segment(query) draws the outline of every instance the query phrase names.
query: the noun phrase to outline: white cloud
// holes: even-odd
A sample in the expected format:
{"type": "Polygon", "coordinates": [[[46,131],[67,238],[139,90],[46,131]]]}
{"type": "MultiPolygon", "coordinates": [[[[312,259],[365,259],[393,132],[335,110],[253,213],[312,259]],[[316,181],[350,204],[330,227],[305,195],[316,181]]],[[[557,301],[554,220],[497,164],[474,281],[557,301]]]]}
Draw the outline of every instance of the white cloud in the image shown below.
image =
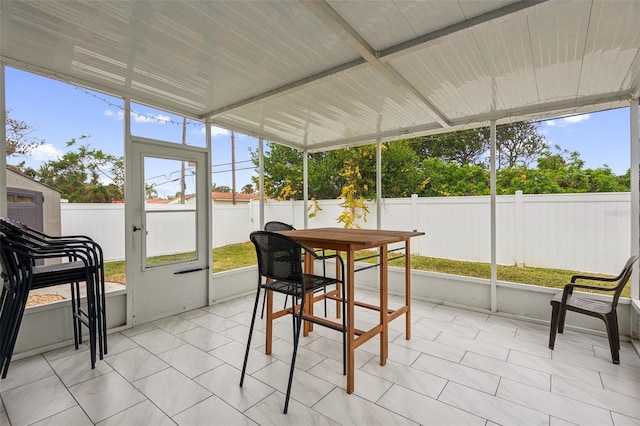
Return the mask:
{"type": "MultiPolygon", "coordinates": [[[[229,130],[212,125],[211,128],[211,133],[212,137],[218,136],[221,135],[226,135],[231,134],[229,130]]],[[[204,135],[206,133],[206,129],[203,125],[203,127],[201,127],[200,133],[204,135]]]]}
{"type": "Polygon", "coordinates": [[[132,110],[131,115],[133,121],[138,123],[157,122],[154,118],[134,112],[132,110]]]}
{"type": "Polygon", "coordinates": [[[118,120],[122,120],[123,118],[123,114],[122,110],[117,110],[115,111],[113,110],[108,109],[104,111],[104,115],[107,117],[111,118],[112,117],[118,120]]]}
{"type": "Polygon", "coordinates": [[[30,152],[30,156],[33,160],[45,162],[51,160],[55,160],[59,158],[63,155],[63,152],[51,144],[47,143],[36,147],[30,152]]]}
{"type": "MultiPolygon", "coordinates": [[[[132,120],[138,123],[156,123],[165,124],[171,122],[171,117],[165,115],[159,114],[156,116],[150,116],[137,113],[132,111],[131,114],[132,120]]],[[[110,118],[114,118],[118,120],[123,120],[123,110],[113,110],[109,109],[104,111],[104,115],[110,118]]]]}
{"type": "Polygon", "coordinates": [[[562,120],[568,123],[577,123],[579,122],[588,120],[590,118],[590,114],[583,114],[579,115],[576,115],[563,118],[562,120]]]}
{"type": "Polygon", "coordinates": [[[229,130],[212,125],[211,128],[211,130],[212,136],[221,135],[227,135],[230,133],[229,130]]]}
{"type": "Polygon", "coordinates": [[[156,121],[162,123],[167,123],[171,122],[171,117],[160,114],[158,114],[155,118],[156,121]]]}
{"type": "Polygon", "coordinates": [[[581,115],[576,115],[558,118],[558,119],[546,121],[546,126],[552,127],[555,126],[564,127],[584,121],[590,119],[590,114],[579,114],[581,115]]]}

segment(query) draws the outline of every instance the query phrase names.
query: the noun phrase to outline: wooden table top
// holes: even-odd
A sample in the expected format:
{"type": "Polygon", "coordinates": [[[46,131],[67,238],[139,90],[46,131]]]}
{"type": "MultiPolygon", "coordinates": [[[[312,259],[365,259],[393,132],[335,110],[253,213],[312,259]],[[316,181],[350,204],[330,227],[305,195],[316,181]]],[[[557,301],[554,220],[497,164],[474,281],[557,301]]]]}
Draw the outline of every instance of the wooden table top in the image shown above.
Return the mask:
{"type": "Polygon", "coordinates": [[[330,248],[343,249],[344,246],[358,250],[367,248],[378,247],[384,244],[388,244],[406,241],[412,237],[424,235],[424,232],[416,231],[379,230],[365,229],[351,229],[327,227],[328,228],[320,228],[304,229],[288,231],[278,231],[282,234],[298,240],[307,245],[317,248],[330,248]]]}

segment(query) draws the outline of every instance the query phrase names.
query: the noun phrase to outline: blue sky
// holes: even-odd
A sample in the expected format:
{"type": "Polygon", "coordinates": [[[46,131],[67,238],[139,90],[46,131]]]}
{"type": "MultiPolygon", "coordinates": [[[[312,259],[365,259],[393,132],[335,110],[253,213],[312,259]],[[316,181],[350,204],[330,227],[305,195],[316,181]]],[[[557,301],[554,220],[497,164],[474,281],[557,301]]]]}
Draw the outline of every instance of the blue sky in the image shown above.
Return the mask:
{"type": "MultiPolygon", "coordinates": [[[[72,148],[66,147],[66,141],[86,135],[90,137],[80,142],[116,155],[122,155],[122,103],[119,99],[11,68],[6,66],[6,104],[12,118],[27,122],[33,129],[32,137],[45,140],[45,144],[26,158],[16,157],[8,159],[9,165],[25,160],[28,166],[36,168],[45,161],[56,158],[72,148]]],[[[629,167],[629,108],[555,119],[541,123],[539,129],[550,144],[557,144],[570,151],[578,151],[587,168],[597,168],[606,164],[617,174],[624,174],[629,167]]],[[[180,142],[182,134],[182,120],[160,111],[133,104],[133,110],[140,114],[132,119],[132,132],[141,136],[180,142]]],[[[231,174],[230,169],[231,155],[230,132],[222,129],[215,129],[212,143],[213,157],[213,170],[212,179],[215,185],[231,186],[231,174]]],[[[249,148],[256,150],[258,141],[254,138],[236,133],[235,138],[237,167],[236,184],[238,191],[246,184],[251,183],[251,176],[255,174],[250,158],[249,148]]],[[[204,127],[194,122],[187,126],[187,141],[202,147],[204,143],[204,127]]]]}
{"type": "MultiPolygon", "coordinates": [[[[81,143],[114,155],[123,156],[123,116],[122,103],[120,99],[12,68],[5,67],[6,106],[12,119],[24,121],[32,127],[33,131],[29,136],[45,140],[45,144],[35,150],[27,157],[16,156],[8,159],[8,164],[15,164],[24,160],[27,166],[37,168],[43,163],[76,148],[66,146],[67,142],[74,139],[81,143]],[[82,136],[90,136],[82,140],[77,140],[82,136]]],[[[132,133],[141,136],[180,143],[182,139],[182,119],[168,113],[133,104],[131,109],[137,113],[132,119],[132,133]]],[[[213,159],[212,178],[214,185],[231,187],[231,133],[224,129],[214,128],[212,142],[213,159]]],[[[249,149],[257,149],[258,139],[235,133],[236,187],[239,193],[244,185],[251,183],[251,176],[255,174],[249,149]]],[[[204,125],[190,121],[187,127],[187,140],[190,145],[205,146],[204,125]]],[[[161,197],[175,194],[179,189],[177,182],[173,187],[165,186],[161,197]]],[[[171,180],[172,176],[166,175],[165,181],[171,180]]]]}

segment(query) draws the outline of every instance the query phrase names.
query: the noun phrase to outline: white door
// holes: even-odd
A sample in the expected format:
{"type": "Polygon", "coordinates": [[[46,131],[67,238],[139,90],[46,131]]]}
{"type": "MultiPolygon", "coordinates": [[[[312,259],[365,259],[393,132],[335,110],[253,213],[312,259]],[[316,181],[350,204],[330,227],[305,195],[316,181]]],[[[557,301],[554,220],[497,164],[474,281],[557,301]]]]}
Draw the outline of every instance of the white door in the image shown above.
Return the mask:
{"type": "Polygon", "coordinates": [[[209,155],[205,149],[133,137],[130,151],[131,161],[127,161],[127,180],[131,179],[132,184],[128,186],[125,219],[127,247],[126,281],[128,289],[128,318],[131,324],[138,324],[207,305],[211,257],[209,216],[212,202],[207,190],[207,174],[210,169],[209,155]]]}

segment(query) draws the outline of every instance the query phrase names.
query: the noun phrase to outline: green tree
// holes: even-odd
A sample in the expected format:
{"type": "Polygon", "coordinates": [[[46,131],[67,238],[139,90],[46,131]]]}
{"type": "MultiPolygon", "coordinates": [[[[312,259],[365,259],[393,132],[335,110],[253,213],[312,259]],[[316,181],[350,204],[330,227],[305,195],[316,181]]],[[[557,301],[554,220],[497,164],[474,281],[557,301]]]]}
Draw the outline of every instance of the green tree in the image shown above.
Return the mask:
{"type": "Polygon", "coordinates": [[[486,166],[485,161],[486,154],[489,148],[489,132],[488,128],[481,128],[477,129],[471,129],[442,134],[423,137],[413,141],[412,146],[415,151],[422,159],[434,157],[438,158],[447,163],[452,162],[461,165],[475,165],[486,166]]]}
{"type": "MultiPolygon", "coordinates": [[[[299,151],[285,146],[273,143],[267,143],[267,149],[264,158],[264,188],[260,188],[258,178],[254,176],[254,183],[259,190],[263,191],[266,196],[281,199],[302,199],[303,162],[302,153],[299,151]]],[[[258,168],[258,150],[251,150],[253,164],[258,168]]]]}
{"type": "Polygon", "coordinates": [[[511,168],[521,165],[528,166],[534,162],[538,157],[547,153],[549,148],[544,136],[538,133],[538,124],[525,121],[511,124],[497,126],[496,133],[497,168],[502,169],[507,168],[511,168]]]}
{"type": "Polygon", "coordinates": [[[497,188],[499,194],[513,194],[517,190],[521,190],[526,193],[533,194],[564,193],[609,192],[629,191],[629,173],[622,176],[616,176],[607,165],[596,169],[584,169],[584,163],[578,152],[569,152],[556,145],[553,152],[549,151],[537,159],[537,168],[533,169],[523,166],[519,166],[508,169],[499,170],[497,174],[497,188]]]}
{"type": "Polygon", "coordinates": [[[364,193],[368,192],[367,183],[363,178],[357,160],[350,158],[345,163],[340,173],[346,180],[346,185],[343,186],[340,197],[344,201],[340,204],[344,210],[337,219],[339,223],[343,223],[345,228],[360,228],[360,220],[366,222],[367,216],[369,212],[364,193]]]}
{"type": "MultiPolygon", "coordinates": [[[[352,151],[345,149],[339,149],[326,152],[314,153],[309,156],[309,197],[315,199],[332,199],[339,198],[342,188],[346,183],[345,177],[340,174],[346,161],[354,155],[352,151]]],[[[300,180],[296,183],[301,200],[302,196],[302,173],[299,174],[300,180]]],[[[300,170],[302,170],[302,163],[300,163],[300,170]]],[[[302,161],[302,155],[299,160],[302,161]]]]}
{"type": "Polygon", "coordinates": [[[621,189],[621,191],[630,191],[631,185],[630,173],[630,169],[626,169],[628,170],[622,175],[617,176],[618,184],[621,189]]]}
{"type": "Polygon", "coordinates": [[[221,192],[228,193],[232,192],[230,187],[225,185],[219,186],[214,183],[212,185],[212,191],[215,192],[221,192]]]}
{"type": "MultiPolygon", "coordinates": [[[[353,160],[358,163],[358,186],[364,199],[374,199],[376,195],[376,145],[362,146],[311,154],[308,161],[309,173],[309,198],[328,199],[340,198],[344,187],[348,184],[349,173],[344,173],[353,160]]],[[[303,189],[303,158],[302,153],[294,149],[269,142],[264,161],[265,175],[265,195],[280,199],[302,199],[303,189]]],[[[418,157],[410,147],[410,142],[406,140],[382,144],[382,192],[384,197],[403,197],[419,191],[423,180],[418,165],[418,157]]],[[[258,166],[258,152],[252,151],[253,163],[258,166]]],[[[259,186],[258,179],[254,177],[254,185],[259,186]]]]}
{"type": "Polygon", "coordinates": [[[475,195],[486,195],[490,193],[489,184],[489,173],[480,166],[474,165],[461,165],[451,162],[445,162],[438,158],[428,158],[423,161],[422,165],[424,180],[424,188],[419,194],[423,196],[452,196],[475,195]]]}
{"type": "MultiPolygon", "coordinates": [[[[144,184],[145,190],[145,199],[158,199],[158,195],[155,184],[150,184],[146,183],[144,184]]],[[[177,197],[179,197],[181,193],[177,193],[177,197]]]]}
{"type": "MultiPolygon", "coordinates": [[[[477,165],[487,169],[489,165],[487,159],[487,155],[490,149],[490,131],[488,127],[456,131],[445,134],[428,136],[414,139],[411,146],[421,159],[433,157],[441,159],[446,163],[452,162],[461,165],[477,165]]],[[[544,155],[548,150],[548,145],[543,135],[538,132],[538,124],[527,121],[496,126],[497,167],[500,169],[532,164],[540,155],[544,155]]]]}
{"type": "Polygon", "coordinates": [[[244,194],[253,194],[255,193],[254,188],[252,184],[248,184],[244,185],[241,191],[244,194]]]}
{"type": "Polygon", "coordinates": [[[11,111],[8,109],[5,110],[6,116],[6,124],[5,122],[7,144],[6,151],[6,156],[9,157],[20,155],[26,155],[35,148],[45,143],[45,141],[31,136],[35,129],[24,121],[15,119],[9,116],[11,111]]]}
{"type": "MultiPolygon", "coordinates": [[[[486,146],[481,143],[488,135],[488,128],[470,131],[458,132],[449,140],[432,138],[430,143],[425,139],[401,140],[382,144],[382,196],[386,198],[410,196],[413,192],[423,196],[443,196],[486,195],[490,193],[489,172],[480,157],[471,155],[473,146],[486,146]],[[456,147],[460,148],[462,153],[456,157],[456,147]],[[425,153],[438,156],[424,158],[425,153]],[[476,164],[469,164],[473,157],[476,164]]],[[[625,191],[629,191],[629,173],[617,177],[606,165],[596,169],[584,169],[584,163],[578,152],[570,152],[557,146],[549,148],[532,123],[518,123],[498,127],[498,137],[502,139],[503,168],[497,170],[497,194],[512,194],[519,190],[531,194],[625,191]],[[537,167],[531,167],[534,158],[537,167]]],[[[311,199],[349,198],[346,208],[358,208],[361,199],[370,200],[376,197],[376,145],[358,147],[313,154],[309,156],[309,195],[311,199]]],[[[265,195],[281,199],[302,199],[302,152],[271,143],[265,159],[265,195]]],[[[258,163],[257,152],[253,152],[254,164],[258,163]]],[[[345,217],[344,223],[352,221],[352,217],[345,217]]],[[[354,210],[347,214],[356,215],[354,210]]]]}
{"type": "Polygon", "coordinates": [[[504,169],[497,172],[496,181],[496,192],[500,195],[513,195],[518,189],[528,194],[539,194],[558,193],[565,192],[556,180],[553,172],[549,170],[530,169],[525,166],[518,166],[507,169],[504,169]]]}
{"type": "MultiPolygon", "coordinates": [[[[309,175],[309,196],[310,200],[341,198],[345,209],[339,220],[347,227],[359,226],[359,220],[366,220],[367,213],[366,200],[376,199],[376,145],[367,145],[358,147],[311,154],[308,159],[309,175]]],[[[303,154],[296,150],[269,142],[264,161],[265,174],[264,194],[279,199],[303,199],[303,154]]],[[[382,144],[382,193],[384,197],[403,197],[419,191],[422,187],[423,179],[418,164],[418,157],[406,140],[382,144]]],[[[258,152],[252,151],[253,163],[258,166],[258,152]]],[[[314,202],[310,216],[320,209],[318,204],[314,202]]],[[[254,177],[254,183],[258,186],[259,180],[254,177]]]]}
{"type": "Polygon", "coordinates": [[[623,192],[630,191],[629,173],[622,176],[616,176],[606,164],[602,167],[595,169],[588,169],[585,171],[587,175],[589,184],[589,188],[587,192],[623,192]]]}
{"type": "MultiPolygon", "coordinates": [[[[35,178],[41,182],[53,187],[60,191],[63,197],[73,202],[105,203],[123,200],[124,188],[124,163],[123,158],[107,154],[100,150],[93,149],[89,144],[79,145],[77,151],[69,151],[60,158],[46,162],[35,173],[35,178]]],[[[73,146],[78,142],[73,138],[66,146],[73,146]]],[[[80,139],[84,139],[88,136],[81,136],[80,139]]]]}
{"type": "MultiPolygon", "coordinates": [[[[414,193],[418,194],[422,192],[425,185],[425,181],[423,173],[420,167],[420,159],[411,147],[411,140],[401,140],[388,143],[382,144],[382,189],[381,193],[383,198],[394,198],[409,197],[414,193]]],[[[373,186],[374,192],[370,198],[375,197],[375,186],[373,186]]],[[[375,162],[372,169],[375,171],[375,162]]],[[[371,158],[375,161],[375,155],[371,158]]],[[[375,172],[372,177],[375,179],[375,172]]]]}
{"type": "Polygon", "coordinates": [[[545,171],[549,173],[558,184],[561,190],[557,192],[589,192],[589,187],[588,176],[585,170],[583,170],[584,162],[580,157],[579,153],[575,151],[571,152],[564,150],[555,144],[555,153],[548,152],[545,156],[538,158],[538,170],[545,171]]]}

